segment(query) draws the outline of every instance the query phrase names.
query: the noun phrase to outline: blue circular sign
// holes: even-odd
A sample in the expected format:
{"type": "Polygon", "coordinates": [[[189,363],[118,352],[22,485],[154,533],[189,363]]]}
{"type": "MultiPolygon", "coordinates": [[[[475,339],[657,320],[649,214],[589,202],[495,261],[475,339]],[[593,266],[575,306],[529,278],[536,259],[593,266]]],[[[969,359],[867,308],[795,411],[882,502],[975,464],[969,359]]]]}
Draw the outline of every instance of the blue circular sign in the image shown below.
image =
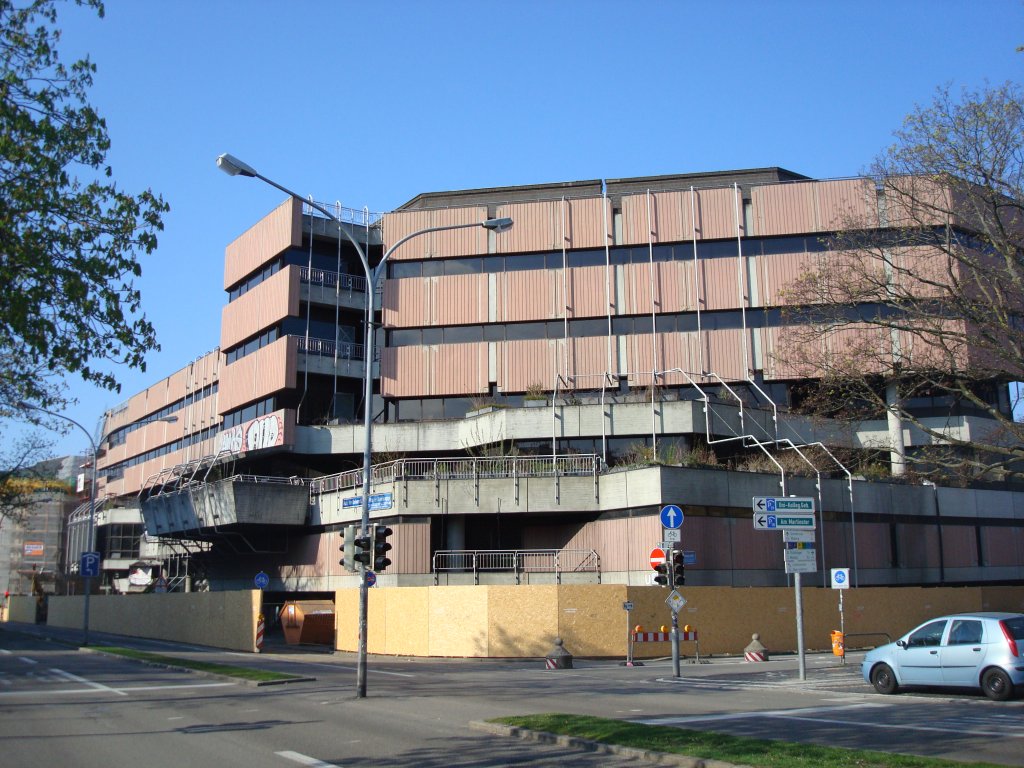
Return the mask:
{"type": "Polygon", "coordinates": [[[368,587],[372,587],[375,586],[377,579],[375,572],[371,571],[366,571],[366,582],[368,587]]]}
{"type": "Polygon", "coordinates": [[[255,586],[259,589],[264,589],[268,586],[270,581],[269,577],[266,573],[261,571],[255,576],[254,580],[255,586]]]}
{"type": "Polygon", "coordinates": [[[683,522],[684,516],[682,509],[676,505],[666,505],[661,509],[660,516],[663,528],[672,529],[680,528],[683,522]]]}

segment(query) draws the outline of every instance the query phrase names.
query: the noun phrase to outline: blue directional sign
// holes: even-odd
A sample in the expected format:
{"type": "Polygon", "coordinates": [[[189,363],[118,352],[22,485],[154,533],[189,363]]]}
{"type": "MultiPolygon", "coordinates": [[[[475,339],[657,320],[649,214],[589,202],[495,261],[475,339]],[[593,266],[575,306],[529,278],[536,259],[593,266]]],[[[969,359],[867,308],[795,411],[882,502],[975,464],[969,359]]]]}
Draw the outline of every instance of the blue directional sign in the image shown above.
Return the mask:
{"type": "MultiPolygon", "coordinates": [[[[380,511],[393,508],[394,504],[393,494],[392,492],[371,494],[369,498],[368,511],[380,511]]],[[[343,499],[342,504],[343,508],[362,507],[362,496],[357,496],[343,499]]]]}
{"type": "Polygon", "coordinates": [[[97,578],[100,574],[101,553],[93,551],[87,551],[81,553],[80,564],[80,575],[84,578],[97,578]]]}
{"type": "Polygon", "coordinates": [[[676,505],[666,505],[661,509],[660,516],[661,522],[663,527],[669,529],[675,529],[681,527],[684,519],[684,514],[681,508],[676,505]]]}
{"type": "Polygon", "coordinates": [[[268,586],[270,581],[269,577],[266,573],[261,571],[255,576],[254,580],[255,586],[259,589],[264,589],[268,586]]]}
{"type": "Polygon", "coordinates": [[[373,571],[366,571],[366,582],[368,587],[372,587],[376,585],[377,579],[376,573],[373,571]]]}

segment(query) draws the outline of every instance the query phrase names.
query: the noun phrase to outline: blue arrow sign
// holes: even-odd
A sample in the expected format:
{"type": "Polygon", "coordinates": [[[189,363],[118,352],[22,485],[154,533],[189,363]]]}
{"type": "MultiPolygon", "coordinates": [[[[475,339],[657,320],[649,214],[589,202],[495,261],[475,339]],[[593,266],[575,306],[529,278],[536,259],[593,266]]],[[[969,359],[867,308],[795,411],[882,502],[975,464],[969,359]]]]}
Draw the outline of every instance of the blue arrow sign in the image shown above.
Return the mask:
{"type": "Polygon", "coordinates": [[[681,508],[676,505],[666,505],[661,509],[660,516],[663,528],[674,529],[681,527],[684,519],[684,514],[681,508]]]}

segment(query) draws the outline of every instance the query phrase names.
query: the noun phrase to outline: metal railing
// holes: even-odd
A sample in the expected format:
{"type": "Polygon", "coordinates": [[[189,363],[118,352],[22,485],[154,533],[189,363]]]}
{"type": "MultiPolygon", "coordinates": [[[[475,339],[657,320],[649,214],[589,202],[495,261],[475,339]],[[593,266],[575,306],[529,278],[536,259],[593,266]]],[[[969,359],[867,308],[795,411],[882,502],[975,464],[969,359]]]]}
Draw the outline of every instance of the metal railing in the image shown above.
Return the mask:
{"type": "Polygon", "coordinates": [[[307,284],[332,288],[340,287],[343,291],[361,292],[365,293],[366,285],[366,277],[362,276],[319,269],[311,269],[303,266],[300,270],[300,281],[307,284]]]}
{"type": "MultiPolygon", "coordinates": [[[[444,459],[402,459],[372,466],[371,482],[374,485],[390,483],[399,480],[444,480],[566,476],[595,476],[600,473],[602,466],[601,458],[595,454],[572,454],[551,456],[515,456],[444,459]]],[[[318,495],[362,487],[363,472],[360,468],[310,480],[311,498],[318,495]]]]}
{"type": "Polygon", "coordinates": [[[503,572],[514,573],[517,585],[521,582],[521,575],[525,573],[554,573],[559,584],[563,573],[595,573],[600,583],[600,556],[595,550],[555,549],[540,549],[536,550],[440,550],[434,553],[432,565],[435,585],[439,583],[440,573],[473,573],[474,583],[479,584],[480,572],[503,572]]]}
{"type": "Polygon", "coordinates": [[[320,339],[312,337],[308,339],[302,336],[292,336],[296,341],[298,352],[306,354],[324,357],[335,357],[336,351],[338,359],[363,360],[365,356],[365,345],[349,342],[340,342],[336,344],[333,340],[320,339]]]}

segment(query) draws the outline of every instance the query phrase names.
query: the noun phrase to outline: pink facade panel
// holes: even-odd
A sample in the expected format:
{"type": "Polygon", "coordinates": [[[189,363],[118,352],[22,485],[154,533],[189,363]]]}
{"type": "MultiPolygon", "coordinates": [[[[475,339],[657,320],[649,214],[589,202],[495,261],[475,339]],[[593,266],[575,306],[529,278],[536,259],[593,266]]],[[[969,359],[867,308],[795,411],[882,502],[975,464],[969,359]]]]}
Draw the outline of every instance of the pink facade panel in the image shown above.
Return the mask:
{"type": "MultiPolygon", "coordinates": [[[[604,374],[617,372],[614,339],[600,336],[593,337],[569,338],[562,348],[561,373],[571,379],[574,385],[568,388],[584,390],[599,389],[608,385],[604,374]]],[[[553,381],[555,371],[551,371],[551,377],[553,381]]]]}
{"type": "Polygon", "coordinates": [[[707,310],[735,309],[743,306],[748,292],[745,271],[745,262],[737,258],[700,259],[699,266],[699,285],[702,299],[701,308],[707,310]]]}
{"type": "Polygon", "coordinates": [[[428,348],[421,346],[409,346],[405,347],[389,347],[381,350],[380,375],[381,394],[386,397],[421,397],[432,389],[427,375],[428,367],[428,348]]]}
{"type": "Polygon", "coordinates": [[[706,331],[702,335],[700,342],[703,348],[705,369],[709,373],[714,373],[726,381],[740,381],[744,379],[747,373],[744,363],[744,335],[741,329],[727,329],[706,331]]]}
{"type": "Polygon", "coordinates": [[[502,272],[496,276],[497,307],[495,315],[498,322],[534,321],[541,319],[553,319],[563,316],[563,309],[559,300],[561,293],[560,271],[552,270],[502,272]]]}
{"type": "Polygon", "coordinates": [[[300,292],[300,269],[292,264],[266,280],[222,308],[221,348],[228,349],[278,323],[286,317],[299,315],[300,292]]]}
{"type": "Polygon", "coordinates": [[[872,183],[864,178],[851,180],[794,182],[754,187],[751,192],[755,233],[759,236],[795,234],[877,226],[878,222],[876,197],[872,183]]]}
{"type": "MultiPolygon", "coordinates": [[[[401,245],[389,256],[389,260],[455,257],[488,253],[488,230],[478,226],[464,226],[463,228],[433,232],[417,235],[401,245]]],[[[389,249],[404,238],[421,230],[430,228],[479,224],[488,218],[486,207],[471,206],[458,208],[402,211],[385,214],[383,218],[383,238],[385,249],[389,249]]]]}
{"type": "Polygon", "coordinates": [[[302,230],[301,201],[290,198],[227,246],[225,256],[224,290],[228,289],[290,247],[302,245],[302,230]]]}
{"type": "Polygon", "coordinates": [[[535,340],[509,341],[498,344],[498,358],[497,383],[503,392],[523,392],[538,383],[545,389],[553,389],[557,368],[557,349],[562,342],[541,339],[535,340]]]}
{"type": "Polygon", "coordinates": [[[284,337],[222,368],[219,390],[219,406],[222,414],[227,413],[251,402],[261,400],[279,391],[296,386],[297,354],[295,339],[284,337]]]}
{"type": "Polygon", "coordinates": [[[738,191],[732,188],[722,189],[699,189],[693,191],[694,211],[694,220],[696,227],[696,238],[700,240],[737,238],[737,223],[742,221],[742,207],[736,208],[742,204],[738,191]]]}
{"type": "Polygon", "coordinates": [[[647,314],[653,311],[659,314],[693,310],[692,297],[694,293],[692,282],[692,266],[687,262],[661,262],[653,264],[628,264],[620,266],[623,283],[622,292],[624,302],[621,314],[647,314]],[[653,284],[651,280],[652,266],[654,275],[653,284]]]}
{"type": "Polygon", "coordinates": [[[440,345],[430,347],[430,367],[429,378],[431,385],[428,394],[435,396],[458,395],[475,395],[488,392],[489,388],[488,371],[488,343],[481,342],[440,345]]]}
{"type": "Polygon", "coordinates": [[[554,250],[604,247],[609,244],[611,215],[610,203],[604,197],[579,199],[508,204],[498,207],[497,216],[513,218],[514,224],[513,228],[497,238],[497,249],[498,253],[510,253],[554,250]]]}
{"type": "Polygon", "coordinates": [[[889,226],[896,227],[941,226],[948,224],[960,224],[950,214],[952,207],[952,194],[948,187],[927,177],[901,176],[886,179],[883,191],[885,202],[886,219],[889,226]]]}
{"type": "Polygon", "coordinates": [[[384,281],[382,315],[384,327],[389,328],[422,327],[430,324],[429,281],[421,279],[408,278],[384,281]]]}
{"type": "Polygon", "coordinates": [[[818,254],[802,252],[790,254],[775,254],[758,256],[755,263],[758,282],[758,306],[782,306],[785,302],[784,291],[803,275],[821,267],[821,260],[818,254]]]}
{"type": "Polygon", "coordinates": [[[431,323],[437,325],[483,324],[488,321],[489,304],[488,289],[489,279],[487,274],[472,274],[470,275],[444,276],[429,278],[433,310],[431,314],[431,323]]]}
{"type": "MultiPolygon", "coordinates": [[[[391,540],[393,548],[390,554],[393,562],[388,571],[396,573],[430,573],[432,569],[431,554],[431,525],[427,519],[390,524],[394,532],[391,540]]],[[[332,559],[337,550],[336,546],[331,553],[332,559]]]]}
{"type": "Polygon", "coordinates": [[[621,201],[622,219],[621,235],[623,244],[630,245],[658,244],[691,240],[693,236],[692,218],[690,207],[690,195],[688,191],[664,192],[649,192],[641,194],[623,196],[621,201]]]}
{"type": "MultiPolygon", "coordinates": [[[[606,316],[609,310],[609,303],[615,301],[614,272],[603,266],[571,268],[566,276],[566,283],[565,314],[570,318],[582,318],[606,316]]],[[[556,317],[560,314],[553,314],[552,317],[556,317]]]]}
{"type": "Polygon", "coordinates": [[[980,565],[977,547],[977,540],[974,527],[954,526],[947,526],[942,528],[942,540],[943,562],[946,567],[972,567],[980,565]]]}

